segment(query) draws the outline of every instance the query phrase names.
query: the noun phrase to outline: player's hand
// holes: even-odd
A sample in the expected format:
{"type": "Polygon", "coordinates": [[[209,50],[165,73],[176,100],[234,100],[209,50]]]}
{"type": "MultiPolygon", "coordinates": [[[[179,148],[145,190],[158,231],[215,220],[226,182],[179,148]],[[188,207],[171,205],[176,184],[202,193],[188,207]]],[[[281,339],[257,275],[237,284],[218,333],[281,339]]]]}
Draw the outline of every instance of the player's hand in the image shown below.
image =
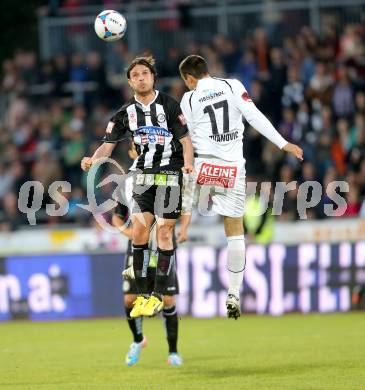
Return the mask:
{"type": "Polygon", "coordinates": [[[184,242],[188,240],[187,231],[186,229],[179,228],[181,229],[178,231],[178,235],[176,243],[177,242],[179,244],[184,242]]]}
{"type": "Polygon", "coordinates": [[[193,165],[191,164],[185,164],[183,168],[182,167],[183,173],[188,174],[193,174],[195,172],[194,169],[193,165]]]}
{"type": "Polygon", "coordinates": [[[298,158],[299,160],[303,161],[303,151],[300,147],[296,145],[291,143],[287,143],[282,149],[282,150],[291,154],[298,158]]]}
{"type": "Polygon", "coordinates": [[[93,162],[91,157],[84,157],[81,161],[81,166],[82,170],[87,171],[91,168],[93,162]]]}

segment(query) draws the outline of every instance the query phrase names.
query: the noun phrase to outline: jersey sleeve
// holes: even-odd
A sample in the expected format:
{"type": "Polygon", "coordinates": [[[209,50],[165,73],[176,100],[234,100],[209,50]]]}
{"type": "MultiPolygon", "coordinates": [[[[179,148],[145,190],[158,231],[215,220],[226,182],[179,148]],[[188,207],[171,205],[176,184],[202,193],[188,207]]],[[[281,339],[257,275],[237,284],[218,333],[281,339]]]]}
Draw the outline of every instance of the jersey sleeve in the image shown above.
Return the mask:
{"type": "Polygon", "coordinates": [[[184,116],[179,104],[174,100],[172,98],[171,102],[170,123],[171,131],[173,135],[174,138],[179,139],[180,139],[188,135],[188,129],[185,117],[184,116]]]}
{"type": "Polygon", "coordinates": [[[192,118],[192,110],[190,106],[189,101],[191,94],[192,93],[185,93],[181,101],[180,106],[180,107],[185,118],[187,123],[188,129],[191,130],[193,121],[192,118]]]}
{"type": "Polygon", "coordinates": [[[232,91],[234,96],[234,100],[237,107],[241,112],[250,125],[254,128],[260,133],[281,149],[288,143],[280,134],[266,117],[256,106],[252,101],[249,96],[245,88],[241,82],[237,80],[231,80],[232,86],[232,91]]]}
{"type": "Polygon", "coordinates": [[[108,143],[116,143],[124,139],[126,135],[128,129],[125,125],[123,120],[124,116],[123,111],[119,111],[112,117],[108,123],[105,134],[102,141],[108,143]]]}

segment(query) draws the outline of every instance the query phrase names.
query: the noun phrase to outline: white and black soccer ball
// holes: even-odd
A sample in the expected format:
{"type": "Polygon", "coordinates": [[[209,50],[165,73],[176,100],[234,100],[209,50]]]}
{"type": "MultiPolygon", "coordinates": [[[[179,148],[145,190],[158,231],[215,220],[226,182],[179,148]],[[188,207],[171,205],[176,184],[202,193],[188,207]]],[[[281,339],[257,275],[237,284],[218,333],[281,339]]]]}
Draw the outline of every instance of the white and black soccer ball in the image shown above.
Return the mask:
{"type": "Polygon", "coordinates": [[[127,28],[127,24],[126,20],[123,15],[116,11],[112,10],[105,10],[98,14],[94,23],[94,28],[97,36],[103,40],[108,42],[112,42],[117,40],[121,38],[125,33],[127,28]]]}

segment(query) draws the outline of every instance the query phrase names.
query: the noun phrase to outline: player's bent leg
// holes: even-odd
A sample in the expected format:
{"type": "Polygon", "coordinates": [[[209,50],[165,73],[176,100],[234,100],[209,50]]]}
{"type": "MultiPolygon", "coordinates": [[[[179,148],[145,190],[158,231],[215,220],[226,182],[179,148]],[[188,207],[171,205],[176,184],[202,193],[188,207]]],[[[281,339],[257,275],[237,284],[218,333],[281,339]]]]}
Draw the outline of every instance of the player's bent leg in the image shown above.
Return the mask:
{"type": "Polygon", "coordinates": [[[228,294],[226,304],[228,317],[236,319],[240,316],[241,312],[240,301],[240,289],[242,284],[245,265],[245,245],[242,217],[226,217],[224,219],[224,225],[228,243],[227,260],[229,279],[229,283],[228,294]]]}
{"type": "Polygon", "coordinates": [[[135,318],[131,317],[131,312],[133,308],[133,304],[137,298],[137,294],[125,294],[124,296],[124,300],[126,319],[128,323],[130,329],[133,335],[134,342],[138,343],[142,342],[143,338],[142,323],[142,317],[139,317],[135,318]]]}
{"type": "Polygon", "coordinates": [[[158,255],[156,271],[155,286],[153,293],[146,303],[142,311],[142,315],[147,316],[154,316],[163,309],[163,305],[162,296],[166,288],[168,282],[168,278],[173,264],[175,252],[173,248],[173,242],[172,238],[173,234],[173,230],[176,223],[176,219],[162,219],[158,219],[157,230],[158,255]]]}
{"type": "Polygon", "coordinates": [[[163,299],[164,307],[162,312],[165,326],[168,345],[169,349],[169,353],[167,361],[168,364],[174,366],[181,366],[183,363],[183,361],[177,350],[178,330],[178,319],[176,307],[176,301],[175,296],[164,295],[163,299]]]}
{"type": "Polygon", "coordinates": [[[126,317],[129,327],[133,335],[133,341],[129,348],[128,352],[125,358],[125,362],[128,366],[132,366],[138,362],[142,349],[147,346],[147,339],[143,336],[142,327],[142,317],[136,318],[131,318],[130,313],[133,307],[133,303],[137,297],[135,294],[124,294],[124,301],[126,317]]]}
{"type": "Polygon", "coordinates": [[[133,214],[132,218],[133,228],[133,267],[137,289],[139,295],[135,301],[131,314],[132,319],[143,315],[143,308],[147,302],[147,298],[149,294],[147,278],[147,270],[149,262],[149,253],[148,244],[150,228],[153,222],[154,216],[148,212],[143,213],[133,214]]]}

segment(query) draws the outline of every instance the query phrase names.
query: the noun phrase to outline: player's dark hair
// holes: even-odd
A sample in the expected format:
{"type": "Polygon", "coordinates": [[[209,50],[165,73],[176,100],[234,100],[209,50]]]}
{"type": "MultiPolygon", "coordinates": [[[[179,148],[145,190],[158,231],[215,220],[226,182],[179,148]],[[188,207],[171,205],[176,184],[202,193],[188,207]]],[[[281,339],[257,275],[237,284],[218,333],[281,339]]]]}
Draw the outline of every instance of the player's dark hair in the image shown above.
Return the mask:
{"type": "Polygon", "coordinates": [[[155,59],[151,56],[142,56],[140,57],[136,57],[131,63],[128,67],[126,71],[127,74],[127,78],[130,79],[130,74],[133,68],[137,65],[143,65],[150,69],[151,72],[154,76],[156,80],[157,74],[157,72],[155,66],[155,59]]]}
{"type": "Polygon", "coordinates": [[[208,66],[206,60],[202,57],[198,55],[190,55],[187,57],[180,63],[179,68],[180,73],[184,79],[187,75],[191,75],[197,79],[201,79],[209,73],[208,70],[208,66]]]}

